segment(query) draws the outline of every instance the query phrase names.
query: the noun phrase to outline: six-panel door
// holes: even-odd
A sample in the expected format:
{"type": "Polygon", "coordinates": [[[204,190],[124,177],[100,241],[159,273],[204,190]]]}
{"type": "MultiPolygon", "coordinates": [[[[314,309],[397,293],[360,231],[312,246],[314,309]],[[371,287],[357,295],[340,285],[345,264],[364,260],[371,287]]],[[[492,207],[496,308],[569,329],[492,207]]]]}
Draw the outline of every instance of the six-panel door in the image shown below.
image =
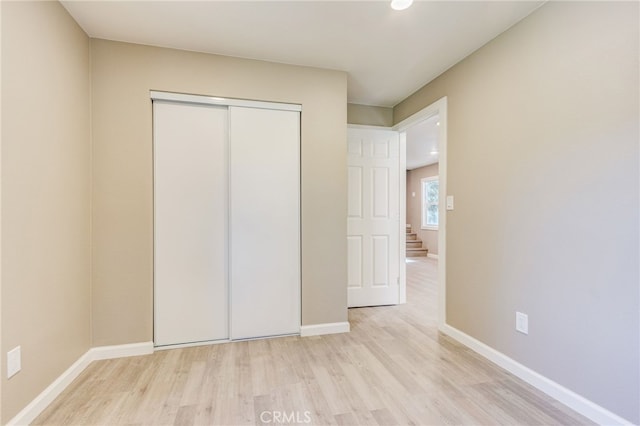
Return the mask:
{"type": "Polygon", "coordinates": [[[348,275],[348,307],[397,304],[399,300],[399,267],[398,263],[399,243],[399,137],[397,132],[378,129],[348,128],[348,208],[347,231],[348,275]]]}

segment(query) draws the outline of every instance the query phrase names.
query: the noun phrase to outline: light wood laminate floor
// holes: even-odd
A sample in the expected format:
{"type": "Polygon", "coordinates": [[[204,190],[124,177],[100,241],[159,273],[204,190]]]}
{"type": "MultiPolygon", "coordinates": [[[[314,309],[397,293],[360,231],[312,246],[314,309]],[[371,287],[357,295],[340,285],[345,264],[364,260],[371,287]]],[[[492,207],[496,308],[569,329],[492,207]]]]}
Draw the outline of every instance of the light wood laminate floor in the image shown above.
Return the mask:
{"type": "Polygon", "coordinates": [[[396,306],[350,309],[351,333],[304,338],[290,337],[221,344],[156,352],[152,355],[94,362],[36,419],[35,424],[116,425],[166,425],[306,424],[323,425],[442,425],[447,424],[480,425],[551,425],[590,424],[589,421],[466,348],[438,332],[436,324],[436,283],[437,261],[429,258],[413,258],[407,264],[408,304],[396,306]]]}

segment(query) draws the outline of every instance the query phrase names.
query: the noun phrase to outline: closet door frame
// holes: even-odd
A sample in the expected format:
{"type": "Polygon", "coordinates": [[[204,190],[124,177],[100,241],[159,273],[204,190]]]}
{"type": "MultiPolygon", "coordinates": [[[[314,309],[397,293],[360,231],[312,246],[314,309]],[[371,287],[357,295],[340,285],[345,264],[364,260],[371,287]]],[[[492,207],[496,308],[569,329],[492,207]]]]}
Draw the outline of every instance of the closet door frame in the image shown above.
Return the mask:
{"type": "MultiPolygon", "coordinates": [[[[185,104],[210,105],[225,107],[241,107],[261,109],[302,112],[302,106],[298,104],[283,103],[249,100],[168,92],[160,91],[150,91],[150,97],[152,101],[166,101],[185,104]]],[[[297,215],[298,219],[298,259],[299,263],[298,270],[298,330],[288,335],[297,335],[301,326],[302,293],[301,256],[302,245],[301,212],[301,158],[299,158],[298,173],[297,215]]],[[[200,342],[168,344],[164,346],[156,346],[156,350],[209,344],[222,343],[234,340],[231,334],[232,326],[232,317],[230,313],[232,306],[231,293],[232,277],[228,276],[227,284],[228,318],[227,324],[229,333],[227,339],[213,340],[200,342]]],[[[154,324],[153,328],[155,333],[156,311],[155,299],[156,283],[156,263],[155,254],[156,250],[155,211],[155,176],[154,179],[154,240],[153,244],[154,252],[153,284],[154,296],[154,324]]],[[[227,236],[226,243],[229,250],[231,246],[230,223],[231,219],[228,215],[227,228],[227,236]]],[[[229,272],[231,267],[230,259],[226,259],[229,272]]],[[[229,171],[227,168],[227,184],[230,185],[229,178],[229,171]]],[[[227,192],[227,202],[230,202],[230,193],[227,192]]],[[[301,128],[301,123],[298,121],[298,132],[301,128]]],[[[298,145],[298,157],[302,146],[298,145]]],[[[257,336],[254,338],[271,337],[269,336],[257,336]]],[[[228,146],[227,153],[231,152],[228,146]]],[[[227,139],[227,144],[231,143],[227,139]]],[[[301,141],[301,135],[298,140],[301,141]]]]}
{"type": "Polygon", "coordinates": [[[150,96],[152,100],[174,101],[174,102],[202,104],[224,106],[234,106],[256,108],[275,110],[296,111],[301,112],[303,107],[299,104],[281,103],[273,102],[250,100],[208,96],[159,91],[150,91],[150,96]]]}

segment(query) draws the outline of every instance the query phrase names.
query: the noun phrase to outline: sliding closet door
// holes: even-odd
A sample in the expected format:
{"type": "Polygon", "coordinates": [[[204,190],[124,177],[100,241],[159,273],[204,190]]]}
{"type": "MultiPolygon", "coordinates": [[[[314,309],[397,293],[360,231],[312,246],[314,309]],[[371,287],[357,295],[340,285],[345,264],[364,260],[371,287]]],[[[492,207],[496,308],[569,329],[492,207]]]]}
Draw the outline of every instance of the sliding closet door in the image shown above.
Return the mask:
{"type": "Polygon", "coordinates": [[[300,329],[300,128],[300,112],[238,107],[230,107],[230,235],[231,339],[237,339],[299,333],[300,329]]]}
{"type": "Polygon", "coordinates": [[[228,209],[227,134],[228,112],[226,107],[154,101],[154,183],[155,231],[154,245],[154,342],[157,346],[204,341],[228,338],[228,298],[227,217],[228,209]]]}

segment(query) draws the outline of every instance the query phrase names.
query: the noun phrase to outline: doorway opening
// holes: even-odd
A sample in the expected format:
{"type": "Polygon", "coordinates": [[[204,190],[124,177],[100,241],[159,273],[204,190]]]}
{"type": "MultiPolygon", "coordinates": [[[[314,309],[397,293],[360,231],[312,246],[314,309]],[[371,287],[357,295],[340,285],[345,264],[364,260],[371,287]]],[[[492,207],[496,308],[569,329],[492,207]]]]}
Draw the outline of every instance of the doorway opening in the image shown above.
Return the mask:
{"type": "Polygon", "coordinates": [[[409,298],[413,293],[419,297],[428,297],[433,303],[428,304],[429,310],[436,309],[433,318],[437,320],[438,328],[442,329],[446,320],[446,161],[447,144],[446,135],[447,114],[445,97],[407,118],[392,128],[400,133],[400,181],[401,185],[400,218],[405,220],[405,232],[401,233],[401,303],[407,302],[407,287],[410,287],[409,298]]]}
{"type": "Polygon", "coordinates": [[[407,260],[431,262],[435,293],[430,299],[438,307],[433,315],[439,330],[445,326],[446,220],[445,210],[446,190],[446,98],[442,98],[390,128],[373,126],[348,125],[348,162],[347,257],[348,261],[347,304],[349,308],[407,304],[407,260]],[[426,160],[413,153],[414,147],[411,141],[426,129],[432,134],[432,144],[420,149],[426,150],[426,160]],[[419,187],[407,191],[407,177],[412,177],[413,171],[425,166],[432,167],[432,175],[419,178],[419,187]],[[407,200],[413,201],[419,201],[419,211],[414,218],[408,220],[407,200]],[[407,241],[417,249],[421,249],[423,259],[407,256],[407,241]],[[425,236],[418,238],[418,232],[424,232],[425,236]],[[429,245],[425,250],[424,241],[429,245]]]}

